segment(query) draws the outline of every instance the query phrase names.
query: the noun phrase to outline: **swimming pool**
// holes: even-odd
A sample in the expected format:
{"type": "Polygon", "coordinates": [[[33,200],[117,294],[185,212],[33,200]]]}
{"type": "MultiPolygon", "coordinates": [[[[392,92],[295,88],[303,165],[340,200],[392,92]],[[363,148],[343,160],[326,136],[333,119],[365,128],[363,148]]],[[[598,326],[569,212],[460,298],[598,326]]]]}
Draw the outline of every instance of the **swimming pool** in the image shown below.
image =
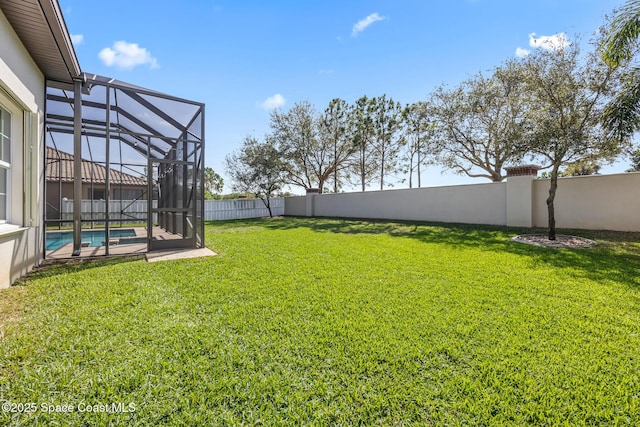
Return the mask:
{"type": "MultiPolygon", "coordinates": [[[[55,231],[46,233],[46,250],[55,250],[69,243],[73,243],[73,231],[55,231]]],[[[81,232],[81,242],[90,242],[89,246],[94,247],[103,246],[103,242],[105,241],[105,230],[85,230],[81,232]]],[[[135,229],[110,229],[110,239],[114,239],[122,237],[136,237],[135,229]]]]}

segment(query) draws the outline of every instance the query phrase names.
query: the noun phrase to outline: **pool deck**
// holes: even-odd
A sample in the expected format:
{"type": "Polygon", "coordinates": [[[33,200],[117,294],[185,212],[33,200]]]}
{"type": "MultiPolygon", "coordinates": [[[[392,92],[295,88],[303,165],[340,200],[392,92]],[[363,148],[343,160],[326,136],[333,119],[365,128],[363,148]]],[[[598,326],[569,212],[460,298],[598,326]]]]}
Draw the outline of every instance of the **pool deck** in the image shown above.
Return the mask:
{"type": "Polygon", "coordinates": [[[149,252],[145,255],[147,261],[151,262],[168,261],[182,259],[199,258],[212,256],[216,256],[217,254],[205,246],[204,248],[188,249],[174,249],[149,252]]]}
{"type": "MultiPolygon", "coordinates": [[[[109,246],[109,255],[140,254],[147,253],[147,243],[118,244],[120,238],[114,240],[109,246]]],[[[73,243],[69,243],[55,250],[46,252],[46,259],[59,259],[72,258],[73,247],[73,243]]],[[[80,257],[93,257],[106,255],[106,246],[92,247],[81,247],[80,257]]],[[[153,235],[154,239],[165,240],[182,239],[180,235],[169,233],[159,227],[153,227],[153,235]]],[[[136,238],[147,238],[147,231],[146,227],[131,227],[136,233],[136,238]]]]}

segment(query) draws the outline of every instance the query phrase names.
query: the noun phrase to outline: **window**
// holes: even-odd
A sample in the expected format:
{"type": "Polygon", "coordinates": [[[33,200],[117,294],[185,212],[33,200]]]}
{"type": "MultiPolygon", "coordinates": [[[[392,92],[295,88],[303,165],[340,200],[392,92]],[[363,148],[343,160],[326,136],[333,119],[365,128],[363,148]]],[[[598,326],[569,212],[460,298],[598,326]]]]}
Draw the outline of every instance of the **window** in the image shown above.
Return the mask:
{"type": "Polygon", "coordinates": [[[92,200],[105,200],[105,189],[91,189],[90,187],[88,197],[92,200]]]}
{"type": "Polygon", "coordinates": [[[10,187],[9,179],[11,163],[10,164],[11,144],[11,114],[6,110],[0,106],[0,223],[4,223],[7,222],[8,214],[9,196],[8,191],[10,187]]]}

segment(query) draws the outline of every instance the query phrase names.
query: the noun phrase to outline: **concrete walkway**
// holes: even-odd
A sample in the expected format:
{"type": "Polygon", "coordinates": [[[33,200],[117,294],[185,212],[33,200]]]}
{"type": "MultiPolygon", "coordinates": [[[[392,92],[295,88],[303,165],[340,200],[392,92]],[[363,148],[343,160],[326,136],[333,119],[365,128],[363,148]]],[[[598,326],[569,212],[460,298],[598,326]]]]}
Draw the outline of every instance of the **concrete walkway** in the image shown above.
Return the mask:
{"type": "Polygon", "coordinates": [[[206,248],[190,249],[174,249],[154,251],[146,253],[146,260],[149,262],[165,261],[170,260],[205,257],[218,255],[216,253],[205,247],[206,248]]]}

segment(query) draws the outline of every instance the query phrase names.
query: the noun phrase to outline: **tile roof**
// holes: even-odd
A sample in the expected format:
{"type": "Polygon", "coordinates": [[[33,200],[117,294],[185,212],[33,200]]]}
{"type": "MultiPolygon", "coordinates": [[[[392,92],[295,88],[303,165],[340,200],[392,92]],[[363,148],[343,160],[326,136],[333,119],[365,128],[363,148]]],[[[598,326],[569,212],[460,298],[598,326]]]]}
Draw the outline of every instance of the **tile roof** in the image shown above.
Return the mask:
{"type": "MultiPolygon", "coordinates": [[[[73,182],[74,178],[73,170],[74,156],[71,154],[57,150],[51,147],[47,147],[46,181],[52,181],[73,182]]],[[[83,159],[82,162],[82,182],[104,184],[106,181],[106,167],[83,159]]],[[[146,186],[147,182],[145,178],[135,176],[112,169],[110,169],[110,184],[115,185],[125,185],[146,186]]]]}

